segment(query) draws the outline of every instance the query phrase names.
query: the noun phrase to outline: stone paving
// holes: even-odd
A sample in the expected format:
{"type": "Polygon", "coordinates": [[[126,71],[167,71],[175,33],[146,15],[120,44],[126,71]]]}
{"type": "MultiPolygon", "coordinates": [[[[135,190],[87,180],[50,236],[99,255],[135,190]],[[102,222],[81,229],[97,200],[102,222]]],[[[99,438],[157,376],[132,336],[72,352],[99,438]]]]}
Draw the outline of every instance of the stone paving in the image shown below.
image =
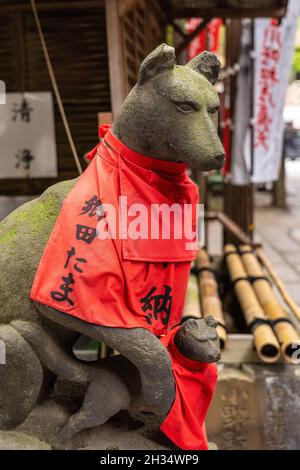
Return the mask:
{"type": "Polygon", "coordinates": [[[255,235],[257,239],[262,242],[264,249],[270,260],[275,270],[281,278],[290,294],[300,306],[300,161],[287,161],[286,166],[287,210],[272,208],[270,205],[270,197],[264,193],[256,193],[255,225],[256,229],[255,235]]]}

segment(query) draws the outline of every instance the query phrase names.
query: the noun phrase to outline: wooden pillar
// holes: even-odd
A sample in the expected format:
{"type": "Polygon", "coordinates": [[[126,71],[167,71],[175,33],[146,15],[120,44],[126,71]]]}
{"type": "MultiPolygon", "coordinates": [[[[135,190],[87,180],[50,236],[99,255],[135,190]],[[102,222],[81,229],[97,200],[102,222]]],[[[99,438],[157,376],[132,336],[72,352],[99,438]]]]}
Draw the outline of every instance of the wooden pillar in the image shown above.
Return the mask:
{"type": "MultiPolygon", "coordinates": [[[[228,216],[251,238],[253,234],[253,211],[254,207],[253,194],[253,185],[249,185],[237,186],[233,185],[229,182],[225,182],[224,187],[224,213],[228,216]]],[[[226,66],[232,66],[238,62],[240,50],[241,35],[242,33],[241,20],[230,19],[226,26],[226,66]]],[[[230,78],[230,119],[234,125],[234,118],[236,94],[236,89],[237,83],[236,76],[230,78]]],[[[237,242],[231,234],[225,230],[224,235],[224,243],[235,243],[237,242]]],[[[232,148],[232,142],[234,126],[230,136],[230,153],[232,148]]]]}
{"type": "Polygon", "coordinates": [[[109,67],[110,87],[111,103],[113,116],[116,116],[126,96],[126,88],[125,71],[122,41],[122,37],[120,23],[119,0],[105,0],[106,16],[107,43],[108,51],[109,67]]]}
{"type": "MultiPolygon", "coordinates": [[[[225,184],[224,191],[224,212],[229,217],[252,239],[254,226],[253,219],[254,205],[253,190],[253,184],[240,186],[228,184],[225,184]]],[[[239,243],[239,240],[232,234],[225,230],[224,235],[224,243],[239,243]]]]}
{"type": "Polygon", "coordinates": [[[287,207],[286,200],[285,179],[285,157],[283,153],[282,155],[281,162],[281,166],[278,181],[274,182],[273,191],[273,206],[279,208],[286,209],[287,207]]]}

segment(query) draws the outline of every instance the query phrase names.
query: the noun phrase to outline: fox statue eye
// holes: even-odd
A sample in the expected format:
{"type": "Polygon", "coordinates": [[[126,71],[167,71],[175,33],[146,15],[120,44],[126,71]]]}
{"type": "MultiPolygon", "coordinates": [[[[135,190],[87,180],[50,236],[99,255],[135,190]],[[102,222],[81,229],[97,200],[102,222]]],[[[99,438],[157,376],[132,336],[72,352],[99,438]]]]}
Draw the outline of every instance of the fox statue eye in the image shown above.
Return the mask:
{"type": "Polygon", "coordinates": [[[216,106],[215,107],[208,109],[208,113],[212,115],[216,114],[218,112],[219,108],[220,107],[216,106]]]}
{"type": "Polygon", "coordinates": [[[196,108],[194,104],[189,102],[178,102],[177,101],[176,106],[178,109],[180,111],[184,113],[188,113],[196,111],[196,108]]]}

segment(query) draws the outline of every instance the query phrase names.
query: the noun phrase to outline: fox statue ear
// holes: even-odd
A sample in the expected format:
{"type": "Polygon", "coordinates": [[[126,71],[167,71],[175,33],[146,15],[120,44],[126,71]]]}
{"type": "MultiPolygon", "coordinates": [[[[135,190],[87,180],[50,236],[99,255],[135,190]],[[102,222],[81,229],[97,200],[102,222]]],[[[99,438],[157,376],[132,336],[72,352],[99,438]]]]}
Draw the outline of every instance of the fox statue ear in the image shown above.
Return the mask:
{"type": "Polygon", "coordinates": [[[195,57],[189,62],[185,65],[202,74],[210,83],[214,85],[218,79],[221,64],[219,60],[216,55],[208,51],[205,51],[195,57]]]}
{"type": "Polygon", "coordinates": [[[155,49],[145,58],[140,67],[139,72],[139,76],[138,83],[143,84],[149,79],[162,72],[168,69],[172,69],[176,63],[175,49],[165,44],[162,44],[155,49]]]}

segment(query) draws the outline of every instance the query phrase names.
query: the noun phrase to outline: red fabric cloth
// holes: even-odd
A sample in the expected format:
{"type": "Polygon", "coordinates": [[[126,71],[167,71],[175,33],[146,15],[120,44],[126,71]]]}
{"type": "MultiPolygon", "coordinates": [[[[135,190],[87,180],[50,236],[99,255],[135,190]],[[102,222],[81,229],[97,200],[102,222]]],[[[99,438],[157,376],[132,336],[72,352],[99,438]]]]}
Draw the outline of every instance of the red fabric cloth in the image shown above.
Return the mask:
{"type": "Polygon", "coordinates": [[[104,138],[107,133],[110,129],[111,125],[109,124],[104,124],[99,126],[98,131],[99,136],[101,139],[104,138]]]}
{"type": "MultiPolygon", "coordinates": [[[[185,164],[159,160],[137,154],[121,143],[109,130],[100,144],[94,149],[91,163],[66,198],[40,262],[32,287],[30,298],[91,323],[124,328],[145,327],[157,335],[164,334],[169,328],[180,323],[191,262],[197,252],[185,249],[185,239],[162,239],[136,240],[116,238],[99,239],[96,232],[103,234],[111,225],[106,213],[106,204],[111,204],[116,213],[116,233],[119,233],[120,220],[119,215],[119,196],[127,196],[128,207],[134,203],[142,203],[149,209],[151,203],[165,203],[171,206],[175,201],[181,206],[184,202],[189,203],[195,208],[198,198],[197,188],[187,175],[185,164]]],[[[128,217],[128,225],[133,218],[128,217]]]]}
{"type": "Polygon", "coordinates": [[[176,396],[172,407],[167,417],[160,427],[161,431],[173,442],[180,448],[186,450],[208,450],[208,444],[205,426],[205,420],[209,406],[211,402],[217,381],[217,367],[215,363],[204,363],[188,359],[177,348],[174,341],[174,336],[179,328],[175,328],[160,340],[167,347],[171,358],[173,371],[176,387],[176,396]]]}

